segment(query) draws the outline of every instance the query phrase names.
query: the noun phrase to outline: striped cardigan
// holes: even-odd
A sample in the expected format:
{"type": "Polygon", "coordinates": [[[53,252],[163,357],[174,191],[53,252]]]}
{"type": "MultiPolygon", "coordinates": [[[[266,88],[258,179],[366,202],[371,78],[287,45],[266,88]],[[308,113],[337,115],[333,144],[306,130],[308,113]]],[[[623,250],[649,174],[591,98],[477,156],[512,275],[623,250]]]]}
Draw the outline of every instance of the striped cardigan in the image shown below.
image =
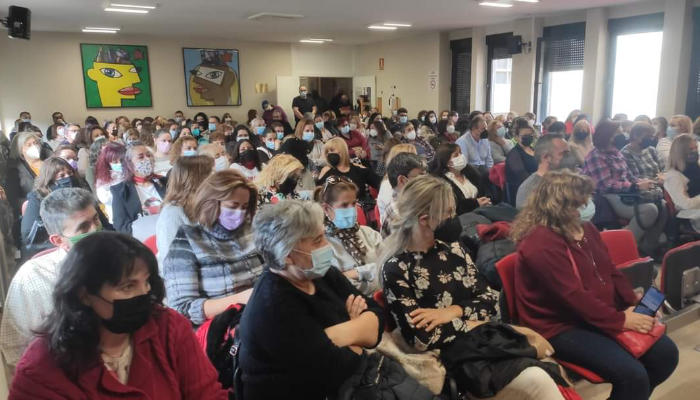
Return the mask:
{"type": "Polygon", "coordinates": [[[206,319],[202,304],[208,299],[225,297],[252,288],[257,279],[262,274],[262,259],[256,250],[248,226],[232,232],[227,230],[217,223],[211,230],[199,225],[180,227],[163,262],[163,269],[169,305],[189,319],[195,325],[201,325],[206,319]]]}

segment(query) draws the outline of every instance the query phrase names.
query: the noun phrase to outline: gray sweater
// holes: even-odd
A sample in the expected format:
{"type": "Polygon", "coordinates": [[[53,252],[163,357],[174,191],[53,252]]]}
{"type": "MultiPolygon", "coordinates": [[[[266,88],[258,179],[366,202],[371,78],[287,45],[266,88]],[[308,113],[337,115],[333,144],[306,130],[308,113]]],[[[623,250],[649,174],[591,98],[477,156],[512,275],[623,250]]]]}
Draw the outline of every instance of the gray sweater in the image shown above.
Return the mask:
{"type": "Polygon", "coordinates": [[[525,179],[519,187],[517,192],[516,201],[516,208],[520,209],[524,208],[526,204],[528,199],[533,191],[537,188],[543,178],[535,172],[525,179]]]}

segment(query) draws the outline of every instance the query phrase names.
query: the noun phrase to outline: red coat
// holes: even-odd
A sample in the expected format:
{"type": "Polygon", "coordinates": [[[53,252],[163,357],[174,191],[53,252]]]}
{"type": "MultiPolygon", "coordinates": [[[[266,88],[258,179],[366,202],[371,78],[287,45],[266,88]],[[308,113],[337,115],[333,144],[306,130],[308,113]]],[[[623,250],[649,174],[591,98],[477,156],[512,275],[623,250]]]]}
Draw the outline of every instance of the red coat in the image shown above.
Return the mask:
{"type": "Polygon", "coordinates": [[[365,151],[367,160],[370,155],[370,149],[367,140],[359,131],[355,130],[351,130],[349,139],[341,134],[337,136],[341,138],[346,142],[349,150],[350,157],[354,157],[356,156],[353,148],[357,147],[361,147],[365,151]]]}
{"type": "Polygon", "coordinates": [[[133,334],[133,358],[131,362],[128,385],[122,385],[100,362],[80,375],[76,382],[70,380],[58,366],[50,353],[44,338],[34,339],[17,365],[15,377],[11,384],[9,400],[66,399],[75,400],[120,399],[158,400],[165,399],[212,399],[228,400],[227,393],[217,380],[217,373],[197,342],[189,321],[172,309],[165,309],[133,334]]]}
{"type": "Polygon", "coordinates": [[[625,319],[623,310],[636,302],[636,296],[626,277],[612,264],[607,249],[594,225],[587,222],[584,226],[586,242],[582,248],[569,242],[565,238],[542,226],[535,228],[518,246],[520,264],[515,273],[515,293],[517,310],[520,321],[523,325],[530,327],[548,339],[573,328],[588,324],[610,334],[615,334],[622,330],[625,319]],[[579,269],[583,287],[575,274],[566,250],[568,245],[579,269]],[[596,267],[591,260],[591,254],[595,261],[596,267]]]}

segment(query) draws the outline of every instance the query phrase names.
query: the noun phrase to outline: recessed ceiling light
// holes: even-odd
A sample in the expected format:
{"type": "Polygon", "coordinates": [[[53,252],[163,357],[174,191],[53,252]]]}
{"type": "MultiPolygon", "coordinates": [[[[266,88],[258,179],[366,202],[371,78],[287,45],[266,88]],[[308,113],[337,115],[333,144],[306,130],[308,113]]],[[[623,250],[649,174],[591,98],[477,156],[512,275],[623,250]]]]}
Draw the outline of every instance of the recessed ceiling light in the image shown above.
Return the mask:
{"type": "Polygon", "coordinates": [[[111,30],[118,31],[121,29],[118,27],[85,27],[82,29],[95,30],[111,30]]]}
{"type": "Polygon", "coordinates": [[[116,8],[108,7],[104,9],[104,11],[111,12],[131,13],[140,14],[146,14],[150,11],[143,9],[138,9],[120,8],[116,8]]]}
{"type": "Polygon", "coordinates": [[[121,7],[125,8],[146,9],[156,9],[156,5],[139,5],[133,4],[115,3],[111,2],[109,7],[121,7]]]}
{"type": "Polygon", "coordinates": [[[483,6],[495,7],[504,8],[509,8],[513,6],[511,3],[492,1],[479,1],[478,5],[483,6]]]}
{"type": "Polygon", "coordinates": [[[84,28],[83,27],[82,32],[87,33],[109,33],[113,34],[117,33],[117,30],[101,29],[94,29],[84,28]]]}
{"type": "Polygon", "coordinates": [[[385,30],[390,31],[388,30],[394,31],[392,30],[397,30],[398,28],[394,26],[373,25],[371,25],[367,27],[369,28],[367,29],[376,30],[385,30]]]}
{"type": "Polygon", "coordinates": [[[413,26],[411,24],[401,23],[389,23],[385,22],[384,24],[383,22],[383,26],[396,27],[409,27],[413,26]]]}
{"type": "Polygon", "coordinates": [[[323,40],[321,40],[303,39],[299,41],[302,43],[308,43],[319,44],[323,44],[327,42],[323,40]]]}

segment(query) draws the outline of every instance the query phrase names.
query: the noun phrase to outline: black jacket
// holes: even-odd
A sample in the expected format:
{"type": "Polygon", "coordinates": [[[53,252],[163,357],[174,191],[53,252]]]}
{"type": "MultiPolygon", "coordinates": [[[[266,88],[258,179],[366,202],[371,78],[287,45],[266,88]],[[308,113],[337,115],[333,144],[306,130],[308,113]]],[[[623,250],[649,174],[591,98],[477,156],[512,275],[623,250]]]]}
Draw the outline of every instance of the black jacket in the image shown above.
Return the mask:
{"type": "MultiPolygon", "coordinates": [[[[479,206],[478,202],[476,198],[466,198],[460,188],[451,180],[443,174],[438,176],[448,182],[452,188],[455,200],[456,210],[456,215],[462,215],[478,208],[479,206]]],[[[473,184],[478,189],[477,198],[483,196],[484,191],[481,182],[481,176],[477,169],[470,165],[468,165],[461,171],[463,176],[473,184]]]]}
{"type": "Polygon", "coordinates": [[[17,216],[21,214],[21,205],[27,200],[27,196],[33,189],[36,176],[27,163],[22,159],[18,159],[16,160],[10,160],[8,164],[7,179],[7,185],[6,189],[8,200],[17,216]]]}
{"type": "MultiPolygon", "coordinates": [[[[128,234],[132,234],[132,224],[143,212],[141,203],[135,185],[133,181],[124,182],[111,186],[110,190],[113,198],[112,203],[112,209],[113,223],[115,230],[128,234]]],[[[152,180],[161,198],[165,198],[167,178],[159,177],[152,180]]]]}

